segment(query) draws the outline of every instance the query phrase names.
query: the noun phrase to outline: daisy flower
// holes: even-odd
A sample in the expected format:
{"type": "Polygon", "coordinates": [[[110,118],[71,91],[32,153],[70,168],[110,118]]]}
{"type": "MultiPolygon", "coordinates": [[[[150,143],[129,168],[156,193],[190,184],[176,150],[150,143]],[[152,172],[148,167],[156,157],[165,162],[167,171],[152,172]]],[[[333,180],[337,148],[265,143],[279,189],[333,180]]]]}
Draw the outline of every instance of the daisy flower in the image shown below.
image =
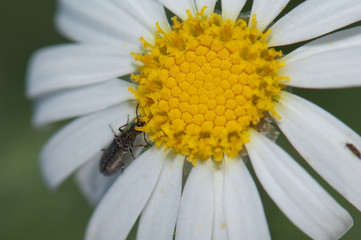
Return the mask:
{"type": "Polygon", "coordinates": [[[48,141],[41,153],[41,168],[49,188],[55,188],[74,172],[80,187],[91,203],[97,206],[90,220],[86,233],[86,239],[125,239],[139,216],[137,239],[194,239],[271,239],[261,201],[255,184],[242,157],[247,155],[261,185],[286,216],[307,235],[314,239],[339,239],[353,224],[351,216],[286,152],[273,141],[276,134],[274,123],[314,170],[356,208],[361,210],[361,137],[326,111],[306,100],[287,91],[289,87],[321,89],[353,87],[361,85],[361,28],[357,27],[337,32],[330,33],[361,19],[361,0],[334,1],[324,0],[307,0],[279,19],[274,20],[290,1],[254,0],[249,19],[239,17],[246,0],[223,0],[219,3],[221,11],[215,10],[216,0],[60,0],[56,20],[59,31],[76,42],[41,49],[33,56],[29,69],[27,95],[35,101],[34,125],[40,126],[66,119],[75,118],[48,141]],[[107,148],[115,136],[109,126],[117,128],[126,122],[127,117],[135,118],[138,103],[140,119],[145,125],[136,129],[145,133],[153,146],[148,149],[134,148],[136,157],[125,169],[112,176],[103,176],[98,169],[103,147],[107,148]],[[314,39],[286,55],[274,48],[314,39]],[[183,187],[183,168],[193,166],[183,187]],[[174,14],[168,22],[166,12],[174,14]]]}

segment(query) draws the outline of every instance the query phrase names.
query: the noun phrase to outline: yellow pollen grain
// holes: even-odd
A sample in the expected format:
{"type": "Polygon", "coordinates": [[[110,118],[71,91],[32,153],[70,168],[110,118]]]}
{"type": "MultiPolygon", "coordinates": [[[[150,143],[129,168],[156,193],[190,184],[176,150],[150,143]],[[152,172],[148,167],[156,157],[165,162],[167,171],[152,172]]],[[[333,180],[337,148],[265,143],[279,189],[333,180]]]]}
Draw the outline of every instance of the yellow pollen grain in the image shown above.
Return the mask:
{"type": "Polygon", "coordinates": [[[189,103],[194,104],[199,104],[199,96],[197,95],[193,95],[195,96],[191,96],[189,100],[189,103]]]}
{"type": "Polygon", "coordinates": [[[186,54],[186,61],[190,63],[194,62],[196,57],[196,55],[194,51],[187,51],[186,54]]]}
{"type": "Polygon", "coordinates": [[[199,104],[198,107],[199,113],[204,114],[207,112],[208,108],[206,104],[199,104]]]}
{"type": "MultiPolygon", "coordinates": [[[[223,69],[222,66],[223,62],[222,61],[221,68],[222,69],[224,70],[222,71],[221,74],[221,78],[224,79],[229,79],[229,78],[231,74],[229,70],[225,70],[223,69]]],[[[228,67],[225,67],[225,69],[228,69],[228,67]]]]}
{"type": "Polygon", "coordinates": [[[222,105],[218,105],[215,110],[216,114],[219,116],[225,115],[224,114],[226,110],[226,106],[222,105]]]}
{"type": "MultiPolygon", "coordinates": [[[[185,81],[186,82],[181,82],[179,85],[179,86],[181,90],[186,91],[191,85],[189,82],[185,81]]],[[[184,93],[183,91],[182,93],[184,93]]]]}
{"type": "Polygon", "coordinates": [[[207,104],[208,108],[211,109],[215,109],[215,108],[217,105],[217,103],[215,99],[210,99],[207,104]]]}
{"type": "Polygon", "coordinates": [[[216,117],[216,113],[214,111],[210,110],[208,110],[205,114],[205,120],[214,120],[216,117]]]}
{"type": "Polygon", "coordinates": [[[183,102],[179,104],[179,110],[184,113],[185,112],[187,112],[189,107],[189,103],[187,102],[183,102]]]}
{"type": "Polygon", "coordinates": [[[189,95],[193,96],[197,94],[198,92],[197,86],[196,88],[194,85],[191,85],[187,90],[187,91],[189,94],[189,95]]]}
{"type": "Polygon", "coordinates": [[[202,114],[196,114],[195,116],[194,114],[193,122],[199,126],[201,126],[204,121],[204,115],[202,114]]]}
{"type": "Polygon", "coordinates": [[[182,119],[187,123],[191,123],[193,118],[193,116],[188,112],[186,112],[182,114],[182,119]]]}
{"type": "Polygon", "coordinates": [[[224,96],[228,99],[234,99],[235,96],[232,90],[230,89],[226,89],[224,92],[224,96]]]}
{"type": "Polygon", "coordinates": [[[177,108],[179,104],[179,99],[177,98],[172,98],[169,100],[169,104],[170,108],[177,108]]]}
{"type": "MultiPolygon", "coordinates": [[[[187,80],[187,75],[184,73],[179,73],[175,76],[176,84],[178,84],[187,80]]],[[[173,81],[174,78],[171,77],[164,81],[164,83],[165,81],[167,86],[169,81],[173,81]]]]}
{"type": "Polygon", "coordinates": [[[176,86],[171,89],[171,93],[173,97],[178,97],[182,92],[182,90],[177,86],[176,86]]]}
{"type": "MultiPolygon", "coordinates": [[[[157,146],[163,145],[178,153],[188,156],[188,160],[194,164],[199,160],[204,160],[211,157],[215,161],[221,161],[224,156],[234,157],[238,156],[244,145],[249,139],[248,130],[260,121],[266,111],[277,115],[273,107],[283,86],[281,82],[289,78],[277,75],[277,70],[285,64],[279,60],[283,53],[268,48],[265,39],[270,30],[265,33],[258,31],[254,26],[249,28],[244,20],[239,19],[234,22],[230,20],[223,20],[220,15],[213,13],[207,18],[204,14],[205,7],[194,17],[188,9],[187,13],[188,18],[181,22],[173,18],[172,31],[167,33],[157,24],[157,34],[152,45],[141,39],[146,52],[137,54],[132,53],[135,59],[143,64],[138,74],[132,75],[133,79],[139,84],[137,90],[131,89],[139,102],[139,112],[145,122],[142,130],[147,133],[157,146]]],[[[255,15],[251,21],[256,23],[255,15]]]]}

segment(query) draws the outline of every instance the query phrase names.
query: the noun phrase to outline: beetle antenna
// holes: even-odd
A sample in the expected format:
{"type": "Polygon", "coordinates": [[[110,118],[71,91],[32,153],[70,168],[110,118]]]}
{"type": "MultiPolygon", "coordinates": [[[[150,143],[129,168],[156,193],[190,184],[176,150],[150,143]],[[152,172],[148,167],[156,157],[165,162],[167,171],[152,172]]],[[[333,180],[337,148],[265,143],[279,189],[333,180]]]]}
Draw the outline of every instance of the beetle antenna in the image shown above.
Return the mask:
{"type": "Polygon", "coordinates": [[[136,107],[136,113],[137,123],[139,120],[138,111],[139,103],[138,103],[136,107]]]}

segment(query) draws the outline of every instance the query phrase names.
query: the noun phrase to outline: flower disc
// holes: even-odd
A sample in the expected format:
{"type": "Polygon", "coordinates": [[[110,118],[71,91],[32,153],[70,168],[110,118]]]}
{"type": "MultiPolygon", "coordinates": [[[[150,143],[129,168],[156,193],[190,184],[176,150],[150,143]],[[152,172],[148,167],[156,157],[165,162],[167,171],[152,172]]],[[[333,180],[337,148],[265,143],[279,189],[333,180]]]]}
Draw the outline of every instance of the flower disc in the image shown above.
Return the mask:
{"type": "Polygon", "coordinates": [[[212,157],[215,161],[220,161],[226,153],[229,157],[236,157],[242,149],[243,145],[248,141],[248,129],[258,123],[264,116],[265,111],[275,113],[273,109],[274,103],[283,86],[280,81],[288,78],[277,76],[277,70],[284,64],[278,60],[282,53],[269,48],[264,40],[269,32],[263,33],[254,28],[249,28],[244,20],[239,19],[235,22],[228,20],[222,20],[221,16],[215,13],[208,17],[204,16],[204,9],[194,17],[188,10],[188,18],[181,23],[174,17],[172,31],[168,33],[164,32],[158,25],[158,33],[153,46],[141,38],[147,53],[143,54],[132,54],[135,58],[143,63],[139,73],[132,76],[139,85],[137,90],[131,89],[139,101],[142,120],[146,122],[145,126],[139,129],[148,133],[157,146],[163,145],[168,148],[187,156],[194,164],[197,159],[203,160],[212,157]]]}

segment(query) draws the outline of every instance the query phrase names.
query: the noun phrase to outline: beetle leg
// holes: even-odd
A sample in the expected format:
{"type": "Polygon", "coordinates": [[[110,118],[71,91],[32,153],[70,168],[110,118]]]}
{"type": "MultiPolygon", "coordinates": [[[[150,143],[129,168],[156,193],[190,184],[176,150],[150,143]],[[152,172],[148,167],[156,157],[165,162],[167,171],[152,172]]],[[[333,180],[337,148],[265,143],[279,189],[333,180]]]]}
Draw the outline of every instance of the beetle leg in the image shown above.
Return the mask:
{"type": "Polygon", "coordinates": [[[133,158],[134,160],[135,158],[135,157],[131,148],[129,148],[131,154],[133,158]]]}
{"type": "Polygon", "coordinates": [[[127,123],[119,127],[119,130],[122,134],[124,131],[122,128],[128,125],[129,125],[129,115],[128,113],[127,119],[127,123]]]}
{"type": "Polygon", "coordinates": [[[144,147],[152,146],[151,145],[146,139],[145,136],[145,132],[143,132],[143,135],[145,142],[148,144],[145,146],[144,147]]]}
{"type": "Polygon", "coordinates": [[[137,122],[139,118],[138,113],[139,102],[136,107],[136,116],[137,122]]]}
{"type": "Polygon", "coordinates": [[[110,123],[109,126],[111,129],[115,137],[117,136],[117,134],[112,125],[110,123]]]}

